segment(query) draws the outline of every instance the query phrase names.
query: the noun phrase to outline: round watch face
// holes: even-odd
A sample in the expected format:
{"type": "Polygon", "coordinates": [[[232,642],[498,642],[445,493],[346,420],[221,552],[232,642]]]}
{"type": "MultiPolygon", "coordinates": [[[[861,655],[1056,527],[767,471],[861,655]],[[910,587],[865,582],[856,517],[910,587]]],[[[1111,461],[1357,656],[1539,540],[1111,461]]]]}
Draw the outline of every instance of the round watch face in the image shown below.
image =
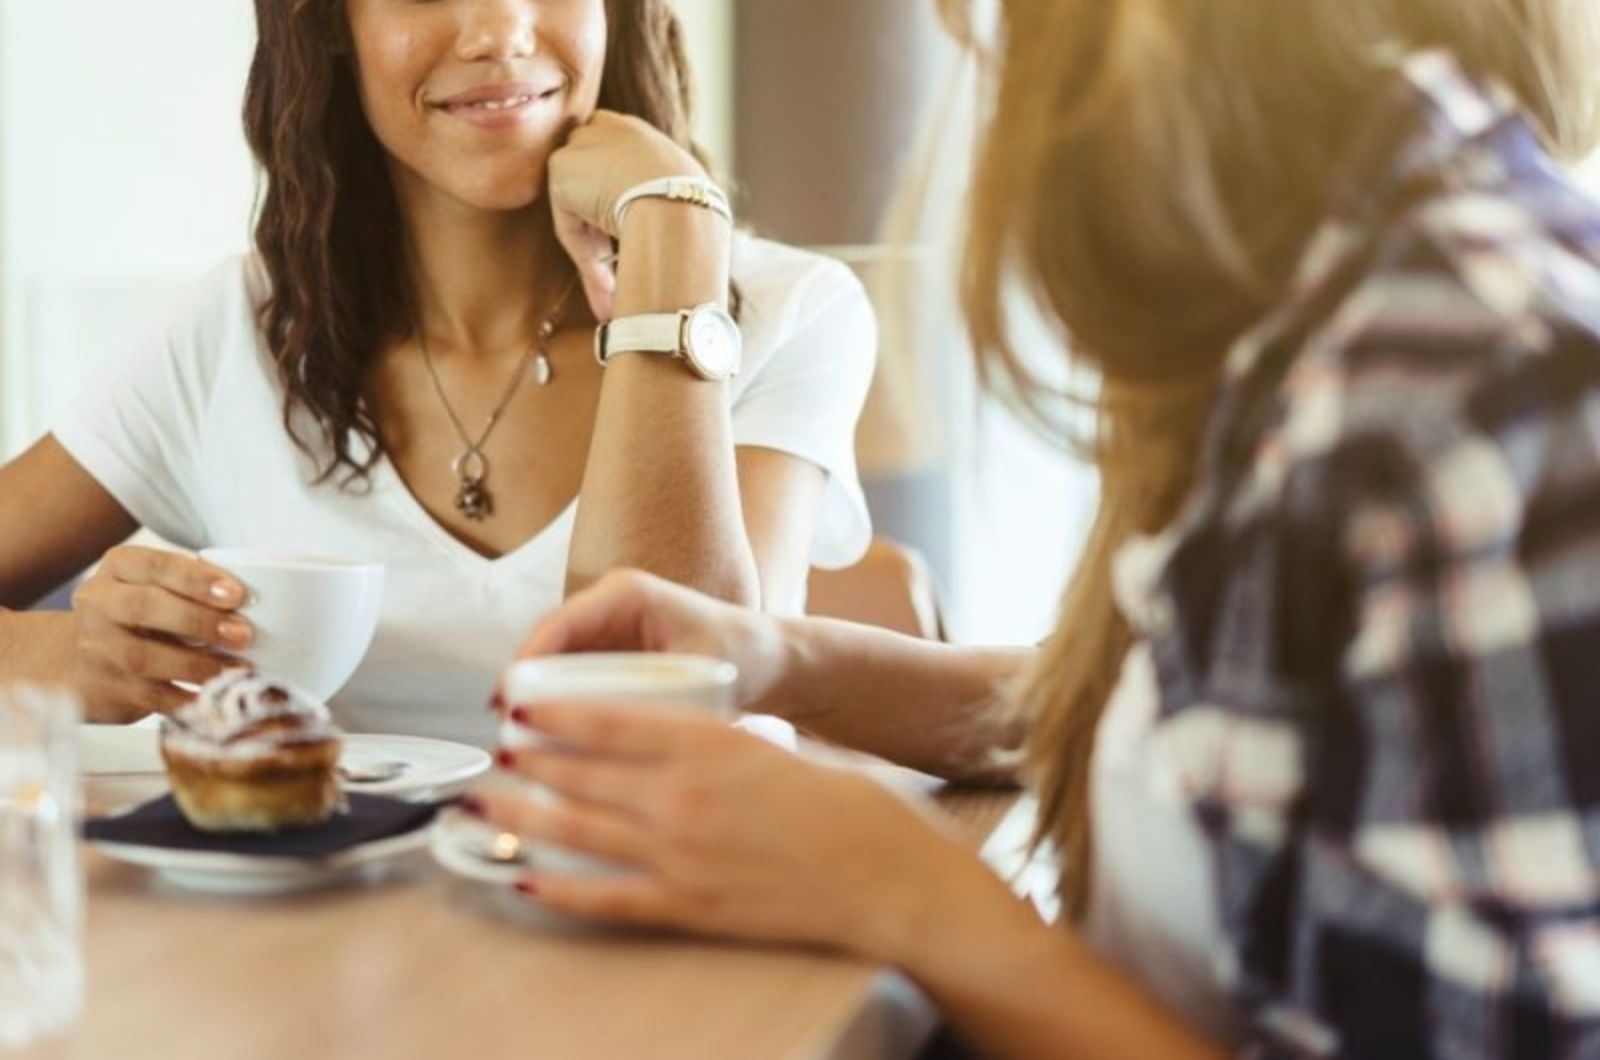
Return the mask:
{"type": "Polygon", "coordinates": [[[721,309],[708,307],[699,309],[690,315],[685,332],[686,354],[698,373],[709,379],[726,379],[738,373],[742,354],[742,337],[737,324],[730,315],[721,309]]]}

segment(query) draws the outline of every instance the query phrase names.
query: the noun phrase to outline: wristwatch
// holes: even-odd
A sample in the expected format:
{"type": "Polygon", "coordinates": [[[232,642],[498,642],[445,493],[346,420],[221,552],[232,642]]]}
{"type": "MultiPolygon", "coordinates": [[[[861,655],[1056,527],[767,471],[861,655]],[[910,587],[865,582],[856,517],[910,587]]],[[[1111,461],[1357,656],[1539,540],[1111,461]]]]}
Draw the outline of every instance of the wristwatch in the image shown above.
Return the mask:
{"type": "Polygon", "coordinates": [[[729,313],[714,303],[672,313],[646,314],[622,317],[601,325],[596,332],[596,357],[601,365],[606,365],[613,356],[623,353],[644,353],[659,354],[681,359],[700,378],[710,381],[721,381],[734,377],[740,369],[742,355],[742,336],[737,323],[729,313]]]}

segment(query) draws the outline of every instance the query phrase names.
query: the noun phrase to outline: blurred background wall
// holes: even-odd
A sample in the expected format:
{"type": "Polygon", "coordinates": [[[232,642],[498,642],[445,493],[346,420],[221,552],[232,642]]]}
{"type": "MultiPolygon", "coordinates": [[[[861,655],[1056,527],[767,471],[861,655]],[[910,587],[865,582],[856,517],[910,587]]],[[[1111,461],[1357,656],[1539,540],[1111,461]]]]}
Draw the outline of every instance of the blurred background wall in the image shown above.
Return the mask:
{"type": "Polygon", "coordinates": [[[1027,643],[1044,636],[1094,502],[1093,476],[1025,433],[975,393],[961,323],[953,305],[966,163],[972,140],[970,69],[939,26],[930,0],[749,0],[738,7],[734,27],[734,166],[745,216],[761,232],[836,255],[853,265],[876,297],[883,339],[878,375],[857,442],[862,472],[878,530],[923,552],[934,570],[956,638],[1027,643]]]}
{"type": "Polygon", "coordinates": [[[918,224],[891,233],[886,223],[921,147],[927,123],[953,65],[927,0],[810,0],[806,2],[750,2],[739,10],[733,40],[735,169],[743,215],[759,232],[789,243],[822,248],[850,263],[878,298],[882,344],[878,377],[861,432],[859,456],[878,530],[922,551],[943,583],[950,584],[953,575],[952,488],[944,467],[949,441],[934,429],[933,405],[941,397],[938,363],[955,351],[949,335],[940,335],[937,349],[906,349],[909,307],[892,299],[897,283],[922,286],[939,274],[925,226],[918,224]]]}
{"type": "Polygon", "coordinates": [[[172,0],[135,4],[106,0],[0,0],[0,372],[0,447],[9,455],[42,430],[87,371],[158,322],[172,293],[221,257],[246,246],[254,180],[236,117],[254,33],[247,0],[172,0]]]}

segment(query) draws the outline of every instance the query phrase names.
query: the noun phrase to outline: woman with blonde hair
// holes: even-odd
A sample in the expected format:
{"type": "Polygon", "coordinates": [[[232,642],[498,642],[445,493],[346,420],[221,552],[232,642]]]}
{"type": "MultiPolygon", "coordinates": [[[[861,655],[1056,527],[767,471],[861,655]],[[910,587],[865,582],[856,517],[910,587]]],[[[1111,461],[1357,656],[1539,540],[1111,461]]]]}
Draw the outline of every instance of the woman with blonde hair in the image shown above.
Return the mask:
{"type": "Polygon", "coordinates": [[[990,1056],[1094,1058],[1205,1056],[1518,1057],[1600,1055],[1600,653],[1600,211],[1552,158],[1590,148],[1600,110],[1600,13],[1578,0],[1008,0],[1002,3],[964,274],[965,306],[987,378],[1039,422],[1096,425],[1088,447],[1103,477],[1099,518],[1054,635],[1036,654],[941,647],[838,624],[765,619],[634,574],[612,577],[535,628],[527,654],[621,647],[717,653],[739,662],[744,701],[834,740],[956,778],[996,778],[1017,746],[1061,872],[1062,924],[1045,925],[929,817],[855,775],[808,764],[717,725],[628,709],[533,705],[513,719],[564,743],[563,752],[506,751],[501,763],[568,796],[552,807],[485,791],[471,806],[508,828],[638,865],[639,873],[600,880],[534,874],[522,886],[536,901],[579,915],[837,947],[897,965],[925,987],[969,1045],[990,1056]],[[1004,305],[1015,282],[1056,318],[1090,385],[1064,402],[1010,343],[1004,305]]]}

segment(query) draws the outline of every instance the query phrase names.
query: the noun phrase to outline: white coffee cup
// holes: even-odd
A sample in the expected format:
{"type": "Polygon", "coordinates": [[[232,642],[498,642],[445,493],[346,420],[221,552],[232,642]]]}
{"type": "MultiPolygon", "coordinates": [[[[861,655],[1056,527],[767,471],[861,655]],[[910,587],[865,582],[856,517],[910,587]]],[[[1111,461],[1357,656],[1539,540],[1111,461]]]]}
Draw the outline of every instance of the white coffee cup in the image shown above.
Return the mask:
{"type": "MultiPolygon", "coordinates": [[[[732,720],[737,716],[735,689],[738,673],[734,664],[705,656],[647,653],[591,653],[518,661],[503,671],[502,688],[508,708],[548,702],[576,703],[595,702],[650,707],[670,711],[687,711],[732,720]]],[[[535,868],[573,874],[617,873],[619,867],[614,863],[539,843],[532,848],[535,868]]],[[[507,719],[502,727],[501,742],[507,747],[538,746],[543,742],[537,734],[507,719]]],[[[554,801],[559,797],[536,785],[525,783],[524,787],[533,798],[554,801]]]]}
{"type": "Polygon", "coordinates": [[[237,654],[263,673],[285,680],[326,702],[342,688],[367,652],[379,620],[385,569],[380,563],[251,549],[213,548],[201,551],[201,559],[232,574],[246,588],[246,601],[238,611],[255,629],[252,645],[237,654]]]}

